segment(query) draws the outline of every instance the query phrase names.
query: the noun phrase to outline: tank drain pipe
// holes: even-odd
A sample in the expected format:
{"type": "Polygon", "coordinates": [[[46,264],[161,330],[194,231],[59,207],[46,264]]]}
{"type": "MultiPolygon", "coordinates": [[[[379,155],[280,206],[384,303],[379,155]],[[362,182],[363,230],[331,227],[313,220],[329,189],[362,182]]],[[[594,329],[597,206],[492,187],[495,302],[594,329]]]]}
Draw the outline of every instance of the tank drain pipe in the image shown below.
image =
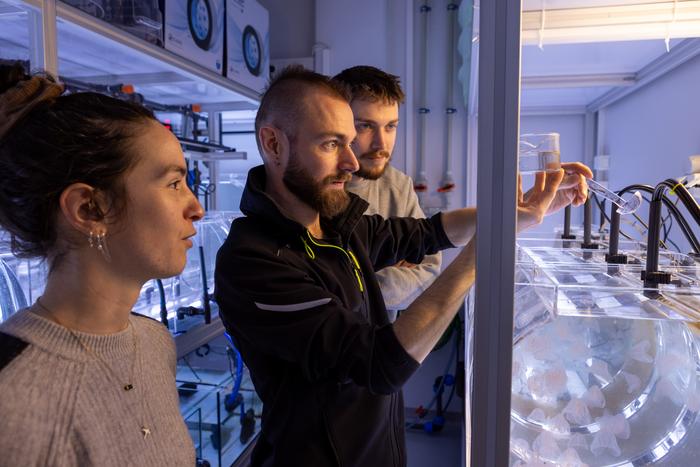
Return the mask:
{"type": "MultiPolygon", "coordinates": [[[[580,247],[585,250],[591,250],[598,249],[599,245],[592,241],[592,223],[593,219],[592,210],[592,193],[590,193],[584,205],[584,228],[583,241],[580,247]]],[[[584,258],[588,258],[592,257],[592,252],[588,251],[584,251],[584,258]]]]}

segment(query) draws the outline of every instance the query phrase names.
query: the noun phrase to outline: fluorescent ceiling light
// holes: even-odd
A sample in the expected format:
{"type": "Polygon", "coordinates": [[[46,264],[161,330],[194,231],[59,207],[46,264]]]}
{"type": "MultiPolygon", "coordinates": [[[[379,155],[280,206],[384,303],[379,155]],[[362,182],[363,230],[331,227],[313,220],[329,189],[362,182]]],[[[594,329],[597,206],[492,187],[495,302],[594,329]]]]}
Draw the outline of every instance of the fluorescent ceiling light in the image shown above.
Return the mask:
{"type": "Polygon", "coordinates": [[[537,76],[521,76],[521,86],[524,88],[536,89],[541,88],[547,89],[556,88],[604,87],[617,86],[633,86],[636,81],[636,77],[634,73],[611,73],[607,74],[589,74],[567,75],[537,76]]]}
{"type": "Polygon", "coordinates": [[[643,4],[580,8],[524,11],[522,15],[522,45],[557,44],[662,39],[700,37],[700,0],[686,0],[643,4]]]}

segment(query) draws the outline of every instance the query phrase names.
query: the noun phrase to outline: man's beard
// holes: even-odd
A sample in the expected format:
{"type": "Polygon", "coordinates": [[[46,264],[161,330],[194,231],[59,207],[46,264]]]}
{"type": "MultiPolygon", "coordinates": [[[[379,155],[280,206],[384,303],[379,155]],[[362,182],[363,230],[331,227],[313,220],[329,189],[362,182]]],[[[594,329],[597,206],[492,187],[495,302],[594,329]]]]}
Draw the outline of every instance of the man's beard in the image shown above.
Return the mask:
{"type": "Polygon", "coordinates": [[[323,189],[334,181],[341,181],[348,182],[351,178],[351,174],[340,172],[335,175],[324,178],[321,182],[317,182],[298,162],[298,156],[296,152],[292,152],[290,155],[289,163],[283,176],[283,181],[287,188],[302,201],[314,209],[318,211],[321,217],[332,218],[344,211],[349,206],[350,198],[345,190],[330,189],[323,189]]]}
{"type": "Polygon", "coordinates": [[[372,151],[361,155],[357,158],[360,166],[358,170],[354,174],[354,175],[365,179],[376,180],[380,178],[385,172],[391,158],[390,154],[385,151],[372,151]],[[385,164],[379,168],[365,168],[362,163],[364,159],[377,156],[378,155],[383,156],[386,160],[385,164]]]}

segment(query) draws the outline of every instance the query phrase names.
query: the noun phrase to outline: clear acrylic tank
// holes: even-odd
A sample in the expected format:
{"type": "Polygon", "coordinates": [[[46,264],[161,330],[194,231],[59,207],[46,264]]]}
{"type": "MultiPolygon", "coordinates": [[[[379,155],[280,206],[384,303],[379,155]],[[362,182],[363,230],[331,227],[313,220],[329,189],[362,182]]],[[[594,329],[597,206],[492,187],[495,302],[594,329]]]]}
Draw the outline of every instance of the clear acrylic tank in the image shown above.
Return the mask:
{"type": "Polygon", "coordinates": [[[14,256],[11,251],[9,235],[0,229],[0,322],[6,320],[10,315],[34,302],[43,291],[46,282],[47,268],[45,261],[38,259],[19,259],[14,256]]]}
{"type": "MultiPolygon", "coordinates": [[[[231,223],[240,213],[225,211],[209,211],[201,221],[196,224],[197,233],[193,240],[194,246],[188,251],[185,269],[180,275],[162,280],[164,302],[169,320],[174,320],[172,330],[176,333],[183,323],[183,315],[199,311],[203,308],[204,289],[203,282],[206,276],[206,289],[208,293],[213,292],[216,254],[228,235],[231,223]]],[[[157,281],[153,280],[146,282],[133,310],[160,320],[161,300],[157,281]]]]}
{"type": "Polygon", "coordinates": [[[19,310],[27,306],[27,302],[19,282],[13,270],[7,264],[0,255],[0,322],[4,322],[13,314],[19,310]]]}
{"type": "MultiPolygon", "coordinates": [[[[644,289],[638,277],[639,266],[630,274],[608,271],[605,263],[571,250],[540,248],[535,255],[524,254],[521,246],[516,272],[511,402],[510,467],[568,466],[700,466],[700,424],[698,418],[700,407],[700,350],[698,346],[700,330],[700,291],[697,287],[662,289],[660,295],[644,289]]],[[[667,264],[682,264],[686,274],[698,269],[681,257],[675,258],[669,254],[667,264]]]]}

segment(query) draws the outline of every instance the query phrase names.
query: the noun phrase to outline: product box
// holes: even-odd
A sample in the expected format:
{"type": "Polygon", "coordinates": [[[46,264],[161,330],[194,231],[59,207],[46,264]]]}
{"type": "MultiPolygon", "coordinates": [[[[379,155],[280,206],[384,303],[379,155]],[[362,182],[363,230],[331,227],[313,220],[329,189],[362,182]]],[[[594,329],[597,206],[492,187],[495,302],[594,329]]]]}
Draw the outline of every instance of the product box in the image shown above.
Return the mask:
{"type": "Polygon", "coordinates": [[[63,2],[75,7],[151,43],[162,46],[163,20],[158,0],[63,0],[63,2]]]}
{"type": "Polygon", "coordinates": [[[262,92],[267,84],[269,77],[270,58],[269,49],[269,12],[255,0],[226,0],[227,18],[226,34],[227,46],[227,77],[258,92],[262,92]]]}
{"type": "Polygon", "coordinates": [[[169,0],[164,2],[165,14],[164,40],[165,48],[208,69],[223,74],[224,26],[224,0],[169,0]]]}

